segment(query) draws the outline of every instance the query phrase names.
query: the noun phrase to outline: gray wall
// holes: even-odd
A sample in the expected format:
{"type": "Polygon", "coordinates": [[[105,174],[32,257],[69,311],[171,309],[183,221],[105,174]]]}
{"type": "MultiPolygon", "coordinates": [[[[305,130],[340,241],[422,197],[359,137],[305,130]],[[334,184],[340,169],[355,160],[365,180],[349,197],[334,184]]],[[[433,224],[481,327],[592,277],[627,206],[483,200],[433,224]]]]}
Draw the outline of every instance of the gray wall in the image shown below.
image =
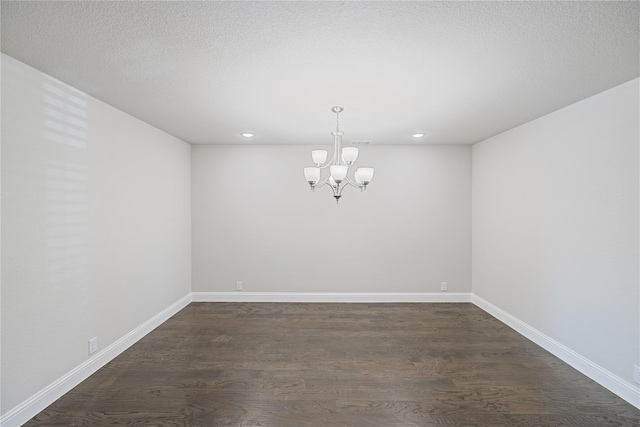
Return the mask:
{"type": "Polygon", "coordinates": [[[41,390],[88,359],[88,339],[98,337],[99,349],[105,348],[189,293],[191,289],[190,228],[190,150],[189,145],[47,76],[7,56],[2,54],[2,296],[1,326],[2,412],[6,412],[41,390]]]}
{"type": "Polygon", "coordinates": [[[639,223],[639,88],[637,79],[473,146],[473,293],[479,296],[633,385],[633,364],[640,364],[639,223]]]}
{"type": "Polygon", "coordinates": [[[192,146],[193,290],[199,292],[234,292],[236,280],[244,282],[244,291],[269,292],[440,292],[440,281],[449,281],[449,292],[471,292],[471,217],[471,148],[467,146],[365,146],[361,150],[357,166],[374,166],[377,174],[365,192],[352,188],[346,188],[337,206],[328,188],[320,188],[313,194],[304,180],[302,167],[311,165],[310,146],[192,146]]]}

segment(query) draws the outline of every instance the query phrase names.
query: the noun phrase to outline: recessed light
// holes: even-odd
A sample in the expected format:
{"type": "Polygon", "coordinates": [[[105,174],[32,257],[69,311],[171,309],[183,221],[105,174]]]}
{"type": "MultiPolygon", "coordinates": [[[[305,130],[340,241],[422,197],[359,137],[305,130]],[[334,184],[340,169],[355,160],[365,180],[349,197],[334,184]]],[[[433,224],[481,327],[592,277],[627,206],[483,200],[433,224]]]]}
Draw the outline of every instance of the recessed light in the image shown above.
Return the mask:
{"type": "Polygon", "coordinates": [[[415,138],[420,138],[425,136],[425,134],[423,133],[416,133],[412,134],[412,137],[415,138]]]}
{"type": "Polygon", "coordinates": [[[246,138],[250,138],[254,137],[254,134],[252,133],[244,132],[246,133],[241,133],[241,137],[242,136],[246,138]]]}

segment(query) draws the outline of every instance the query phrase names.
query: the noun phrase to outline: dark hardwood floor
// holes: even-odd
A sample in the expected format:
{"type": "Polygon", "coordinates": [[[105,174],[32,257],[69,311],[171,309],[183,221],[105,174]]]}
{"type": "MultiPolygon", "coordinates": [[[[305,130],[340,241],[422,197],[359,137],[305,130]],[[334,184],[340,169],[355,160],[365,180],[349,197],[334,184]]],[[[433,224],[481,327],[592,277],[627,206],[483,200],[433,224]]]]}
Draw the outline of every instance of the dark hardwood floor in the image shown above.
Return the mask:
{"type": "Polygon", "coordinates": [[[471,304],[300,304],[268,303],[193,303],[28,422],[26,426],[329,426],[594,426],[640,426],[640,411],[471,304]]]}

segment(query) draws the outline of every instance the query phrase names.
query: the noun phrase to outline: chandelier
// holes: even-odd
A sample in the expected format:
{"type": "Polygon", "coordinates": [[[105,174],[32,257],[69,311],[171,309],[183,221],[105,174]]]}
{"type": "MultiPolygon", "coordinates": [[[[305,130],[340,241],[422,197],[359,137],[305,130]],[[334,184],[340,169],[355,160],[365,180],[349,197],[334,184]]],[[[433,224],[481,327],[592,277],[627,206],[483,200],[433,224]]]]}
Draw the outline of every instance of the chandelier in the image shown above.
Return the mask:
{"type": "Polygon", "coordinates": [[[348,176],[349,168],[356,160],[358,156],[358,147],[348,147],[342,148],[342,136],[345,134],[339,130],[339,115],[344,109],[339,106],[331,107],[331,111],[336,114],[336,131],[331,133],[334,137],[334,151],[331,159],[327,161],[328,154],[326,150],[312,150],[311,154],[313,163],[317,166],[304,168],[304,175],[312,191],[320,187],[327,185],[332,189],[333,196],[338,203],[344,189],[347,185],[364,190],[373,178],[374,168],[368,167],[363,167],[356,169],[353,175],[353,180],[348,176]],[[329,168],[329,173],[321,180],[322,170],[329,168]]]}

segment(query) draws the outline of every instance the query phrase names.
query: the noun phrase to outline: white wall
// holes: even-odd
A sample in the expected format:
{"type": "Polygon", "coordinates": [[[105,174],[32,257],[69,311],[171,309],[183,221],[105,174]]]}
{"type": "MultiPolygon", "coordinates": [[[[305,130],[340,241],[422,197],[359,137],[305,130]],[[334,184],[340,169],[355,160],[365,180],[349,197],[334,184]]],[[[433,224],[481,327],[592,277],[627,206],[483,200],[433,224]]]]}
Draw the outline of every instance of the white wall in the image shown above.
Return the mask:
{"type": "Polygon", "coordinates": [[[302,168],[311,165],[310,151],[314,147],[296,146],[192,146],[193,292],[233,292],[237,281],[242,281],[246,292],[440,292],[440,281],[449,281],[449,292],[471,292],[470,169],[471,150],[469,146],[368,146],[361,149],[358,166],[374,166],[377,174],[365,193],[353,188],[346,188],[338,206],[327,188],[320,188],[313,194],[304,180],[302,168]]]}
{"type": "Polygon", "coordinates": [[[617,87],[473,146],[473,293],[477,295],[593,362],[628,383],[633,385],[633,364],[640,364],[639,228],[639,86],[637,79],[617,87]]]}
{"type": "Polygon", "coordinates": [[[7,56],[2,54],[2,345],[2,414],[10,410],[88,359],[88,339],[97,336],[100,348],[105,348],[190,292],[190,150],[189,145],[47,76],[7,56]]]}

